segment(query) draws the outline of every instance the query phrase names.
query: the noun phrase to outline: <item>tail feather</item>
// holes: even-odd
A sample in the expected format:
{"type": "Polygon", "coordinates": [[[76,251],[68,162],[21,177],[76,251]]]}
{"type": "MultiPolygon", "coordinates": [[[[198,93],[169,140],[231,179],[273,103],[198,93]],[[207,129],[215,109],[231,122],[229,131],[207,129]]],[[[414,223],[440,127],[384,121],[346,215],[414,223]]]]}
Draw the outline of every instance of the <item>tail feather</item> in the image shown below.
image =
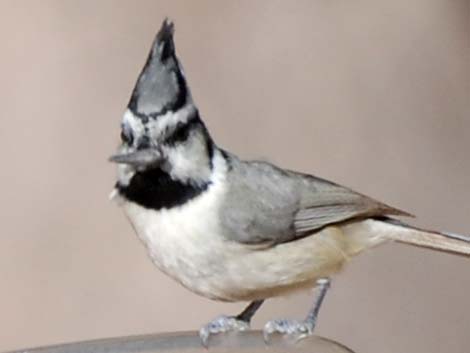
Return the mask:
{"type": "Polygon", "coordinates": [[[457,254],[459,255],[470,256],[470,237],[468,236],[422,229],[417,227],[411,226],[396,220],[387,218],[388,219],[381,219],[378,221],[385,223],[391,227],[384,234],[387,239],[393,240],[398,242],[445,252],[457,254]]]}

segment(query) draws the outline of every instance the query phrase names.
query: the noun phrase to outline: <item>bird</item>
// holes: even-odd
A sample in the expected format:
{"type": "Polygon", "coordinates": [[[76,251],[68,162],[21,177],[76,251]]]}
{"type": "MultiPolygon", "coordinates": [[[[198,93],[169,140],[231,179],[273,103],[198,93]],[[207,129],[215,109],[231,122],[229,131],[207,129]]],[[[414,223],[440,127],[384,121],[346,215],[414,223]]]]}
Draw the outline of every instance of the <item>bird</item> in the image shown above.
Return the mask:
{"type": "Polygon", "coordinates": [[[267,342],[274,333],[300,339],[313,333],[321,305],[330,286],[331,277],[339,272],[353,256],[384,243],[398,242],[466,256],[470,255],[470,237],[418,228],[403,222],[396,217],[412,215],[346,187],[316,176],[281,168],[266,161],[244,160],[217,145],[205,125],[193,100],[182,65],[176,54],[174,39],[174,23],[165,18],[153,42],[148,57],[135,85],[121,122],[121,141],[116,152],[109,160],[117,164],[117,180],[111,196],[117,200],[149,254],[152,261],[160,270],[194,293],[213,300],[228,302],[249,302],[248,306],[239,315],[220,315],[198,330],[203,345],[207,347],[210,336],[224,332],[249,330],[252,317],[266,299],[286,295],[303,289],[316,288],[313,304],[304,320],[276,319],[267,322],[262,331],[267,342]]]}

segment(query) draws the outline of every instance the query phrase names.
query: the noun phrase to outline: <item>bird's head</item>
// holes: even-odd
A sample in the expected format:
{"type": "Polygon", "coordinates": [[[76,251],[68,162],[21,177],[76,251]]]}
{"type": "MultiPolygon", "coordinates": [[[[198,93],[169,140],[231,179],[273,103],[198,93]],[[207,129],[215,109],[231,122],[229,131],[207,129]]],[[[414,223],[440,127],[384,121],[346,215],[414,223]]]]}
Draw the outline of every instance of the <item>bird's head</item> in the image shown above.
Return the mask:
{"type": "Polygon", "coordinates": [[[207,183],[210,177],[212,156],[214,145],[204,124],[200,118],[189,91],[181,64],[176,56],[173,38],[174,24],[165,19],[153,43],[148,58],[135,86],[121,125],[121,144],[117,153],[109,159],[118,164],[118,190],[134,189],[144,183],[146,189],[151,188],[154,180],[164,178],[184,184],[201,185],[207,183]]]}

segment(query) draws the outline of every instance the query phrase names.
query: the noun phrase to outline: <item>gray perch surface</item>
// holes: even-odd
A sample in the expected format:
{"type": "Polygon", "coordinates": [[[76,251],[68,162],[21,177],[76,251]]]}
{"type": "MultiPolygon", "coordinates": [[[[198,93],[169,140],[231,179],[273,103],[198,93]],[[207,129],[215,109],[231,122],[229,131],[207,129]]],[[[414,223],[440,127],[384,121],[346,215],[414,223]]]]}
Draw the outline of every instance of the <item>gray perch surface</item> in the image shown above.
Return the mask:
{"type": "Polygon", "coordinates": [[[114,338],[72,343],[31,349],[19,350],[11,353],[133,353],[168,352],[200,353],[215,352],[248,352],[252,353],[261,352],[266,353],[273,352],[286,353],[290,352],[305,353],[355,353],[339,343],[317,336],[310,336],[295,343],[278,336],[273,336],[268,346],[264,344],[261,331],[249,331],[251,332],[220,334],[210,338],[208,349],[202,347],[201,342],[196,332],[173,333],[137,336],[114,338]]]}

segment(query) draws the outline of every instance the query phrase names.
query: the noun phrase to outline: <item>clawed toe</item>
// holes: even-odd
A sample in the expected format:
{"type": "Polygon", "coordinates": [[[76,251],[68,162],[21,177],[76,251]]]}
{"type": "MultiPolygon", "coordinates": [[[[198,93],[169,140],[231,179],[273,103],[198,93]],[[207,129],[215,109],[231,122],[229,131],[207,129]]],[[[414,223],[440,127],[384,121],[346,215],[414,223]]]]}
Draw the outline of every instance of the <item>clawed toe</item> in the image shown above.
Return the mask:
{"type": "Polygon", "coordinates": [[[213,335],[230,331],[244,331],[249,330],[250,326],[248,322],[241,320],[231,316],[220,316],[210,322],[206,325],[200,329],[199,333],[202,343],[204,347],[208,347],[208,344],[210,336],[213,335]]]}
{"type": "Polygon", "coordinates": [[[299,321],[293,320],[279,319],[270,321],[266,324],[263,330],[263,336],[266,343],[270,343],[269,342],[271,335],[277,333],[290,336],[296,340],[300,340],[301,339],[312,334],[314,329],[314,325],[310,322],[306,321],[299,321]]]}

